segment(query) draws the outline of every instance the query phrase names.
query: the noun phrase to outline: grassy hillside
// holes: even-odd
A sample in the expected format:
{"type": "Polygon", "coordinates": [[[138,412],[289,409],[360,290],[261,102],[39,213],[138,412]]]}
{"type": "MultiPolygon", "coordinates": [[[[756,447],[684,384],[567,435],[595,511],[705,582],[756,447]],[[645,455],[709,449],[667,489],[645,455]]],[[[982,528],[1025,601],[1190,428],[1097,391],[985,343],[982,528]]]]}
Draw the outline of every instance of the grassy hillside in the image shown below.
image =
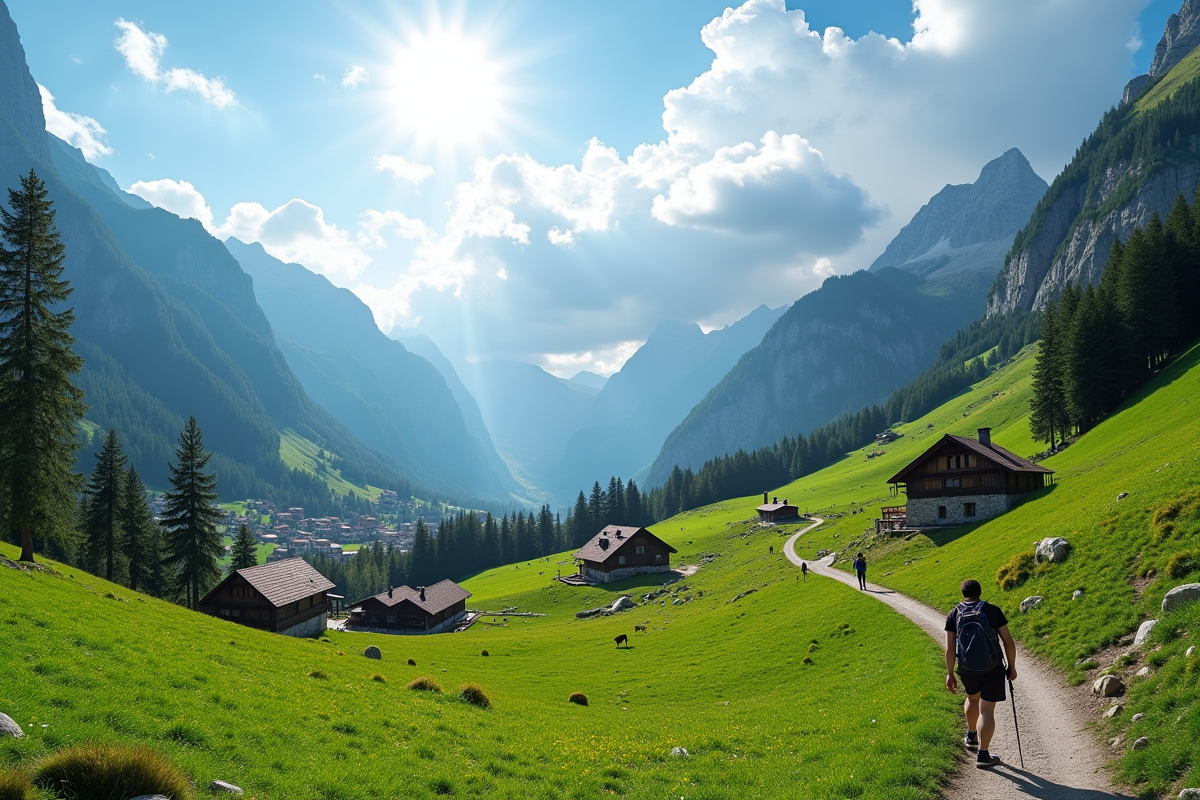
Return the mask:
{"type": "Polygon", "coordinates": [[[289,469],[299,469],[321,478],[336,495],[343,496],[353,492],[360,497],[364,496],[376,502],[381,495],[381,488],[372,486],[358,486],[345,479],[339,469],[330,465],[330,456],[337,456],[327,451],[324,459],[320,458],[322,447],[289,428],[280,433],[280,457],[289,469]]]}
{"type": "Polygon", "coordinates": [[[94,740],[154,744],[205,785],[214,777],[234,781],[259,798],[610,797],[929,798],[956,762],[958,721],[954,700],[940,687],[940,654],[925,634],[866,598],[828,581],[801,582],[779,553],[786,531],[752,530],[741,507],[717,506],[656,527],[694,565],[705,554],[720,554],[677,586],[687,603],[673,606],[671,597],[607,619],[576,620],[575,611],[657,588],[650,580],[604,589],[572,589],[550,580],[567,555],[495,569],[470,580],[471,606],[494,611],[513,606],[548,615],[476,625],[464,633],[426,638],[331,633],[330,641],[298,640],[259,633],[141,596],[65,567],[61,575],[21,572],[0,566],[0,625],[5,645],[0,679],[0,708],[25,726],[27,738],[0,740],[0,769],[70,744],[94,740]],[[463,683],[482,684],[493,705],[485,711],[455,698],[463,683]],[[409,680],[430,675],[447,691],[440,695],[408,690],[409,680]],[[381,663],[358,656],[369,643],[382,648],[381,663]],[[589,696],[588,708],[566,702],[575,690],[589,696]],[[630,633],[633,646],[616,650],[613,636],[630,633]]]}
{"type": "Polygon", "coordinates": [[[1174,67],[1165,76],[1140,98],[1134,103],[1134,113],[1140,115],[1146,113],[1170,98],[1181,87],[1189,83],[1200,75],[1200,49],[1191,52],[1174,67]]]}

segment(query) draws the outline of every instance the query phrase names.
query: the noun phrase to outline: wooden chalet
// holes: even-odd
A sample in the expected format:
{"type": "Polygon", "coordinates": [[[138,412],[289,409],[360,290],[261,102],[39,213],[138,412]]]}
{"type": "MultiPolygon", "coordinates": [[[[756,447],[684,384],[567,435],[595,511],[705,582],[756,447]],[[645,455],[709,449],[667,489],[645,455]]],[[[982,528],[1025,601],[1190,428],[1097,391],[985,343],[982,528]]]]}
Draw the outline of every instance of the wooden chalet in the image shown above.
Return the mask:
{"type": "Polygon", "coordinates": [[[761,523],[771,525],[783,522],[795,521],[800,518],[798,507],[790,505],[785,497],[781,504],[776,496],[768,503],[768,493],[763,493],[763,504],[756,508],[761,523]]]}
{"type": "Polygon", "coordinates": [[[897,494],[902,486],[907,496],[906,506],[888,508],[893,520],[903,511],[905,528],[912,529],[977,522],[997,516],[1011,509],[1022,495],[1042,489],[1053,471],[1019,456],[991,442],[989,428],[980,428],[976,439],[948,434],[889,480],[897,494]]]}
{"type": "Polygon", "coordinates": [[[350,626],[417,634],[436,633],[451,629],[466,617],[465,601],[472,594],[452,581],[448,579],[427,587],[420,586],[415,589],[405,586],[395,587],[355,604],[349,613],[350,626]]]}
{"type": "Polygon", "coordinates": [[[328,591],[336,587],[302,558],[296,557],[241,569],[232,572],[200,600],[199,612],[251,627],[292,636],[311,636],[325,631],[329,609],[328,591]]]}
{"type": "Polygon", "coordinates": [[[576,553],[575,558],[580,562],[579,572],[584,578],[603,583],[618,581],[641,574],[665,572],[670,572],[670,555],[678,551],[645,528],[628,526],[609,525],[590,540],[576,553]]]}

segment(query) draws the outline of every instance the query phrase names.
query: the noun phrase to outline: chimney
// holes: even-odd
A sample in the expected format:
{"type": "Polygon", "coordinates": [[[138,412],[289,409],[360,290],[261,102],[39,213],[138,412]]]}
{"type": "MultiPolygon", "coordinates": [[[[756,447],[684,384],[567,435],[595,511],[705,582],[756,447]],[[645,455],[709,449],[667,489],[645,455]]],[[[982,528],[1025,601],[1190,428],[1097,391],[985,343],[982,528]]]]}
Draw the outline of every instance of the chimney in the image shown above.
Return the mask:
{"type": "Polygon", "coordinates": [[[605,537],[601,537],[598,541],[599,546],[603,550],[607,550],[609,545],[609,540],[605,537]]]}
{"type": "Polygon", "coordinates": [[[786,506],[788,503],[788,501],[786,497],[785,496],[783,503],[786,506]]]}
{"type": "Polygon", "coordinates": [[[393,587],[389,586],[387,593],[389,598],[393,598],[393,587]]]}
{"type": "Polygon", "coordinates": [[[980,444],[989,447],[991,446],[990,428],[978,428],[978,440],[980,444]]]}
{"type": "Polygon", "coordinates": [[[768,498],[769,496],[767,492],[764,492],[763,499],[763,505],[768,504],[768,498]]]}
{"type": "Polygon", "coordinates": [[[418,587],[419,591],[420,601],[426,601],[425,592],[425,587],[423,586],[418,587]]]}
{"type": "Polygon", "coordinates": [[[778,497],[776,496],[777,497],[773,497],[772,501],[774,504],[778,504],[778,497]]]}

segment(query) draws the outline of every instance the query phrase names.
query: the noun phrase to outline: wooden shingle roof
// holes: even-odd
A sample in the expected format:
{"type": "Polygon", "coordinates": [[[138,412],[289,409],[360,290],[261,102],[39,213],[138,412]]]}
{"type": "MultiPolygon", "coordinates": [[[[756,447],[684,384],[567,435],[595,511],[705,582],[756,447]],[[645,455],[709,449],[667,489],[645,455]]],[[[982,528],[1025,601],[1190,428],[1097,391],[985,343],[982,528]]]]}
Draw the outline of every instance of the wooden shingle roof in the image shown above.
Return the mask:
{"type": "Polygon", "coordinates": [[[948,444],[957,444],[971,451],[980,457],[993,463],[1006,472],[1053,474],[1052,470],[1017,455],[1006,449],[995,444],[983,444],[975,439],[951,434],[947,434],[889,480],[889,483],[905,482],[909,473],[926,460],[935,451],[948,444]]]}
{"type": "Polygon", "coordinates": [[[372,598],[388,607],[392,607],[402,602],[409,601],[430,615],[435,615],[461,601],[470,597],[471,593],[448,578],[424,588],[425,598],[421,599],[419,590],[403,585],[376,595],[372,598]]]}
{"type": "Polygon", "coordinates": [[[609,525],[590,540],[575,554],[576,558],[586,561],[599,562],[604,562],[628,543],[634,535],[640,533],[660,543],[672,554],[678,551],[646,529],[633,526],[625,526],[609,525]]]}
{"type": "Polygon", "coordinates": [[[236,570],[236,574],[240,576],[277,608],[324,591],[332,589],[336,586],[300,557],[294,557],[260,565],[236,570]]]}

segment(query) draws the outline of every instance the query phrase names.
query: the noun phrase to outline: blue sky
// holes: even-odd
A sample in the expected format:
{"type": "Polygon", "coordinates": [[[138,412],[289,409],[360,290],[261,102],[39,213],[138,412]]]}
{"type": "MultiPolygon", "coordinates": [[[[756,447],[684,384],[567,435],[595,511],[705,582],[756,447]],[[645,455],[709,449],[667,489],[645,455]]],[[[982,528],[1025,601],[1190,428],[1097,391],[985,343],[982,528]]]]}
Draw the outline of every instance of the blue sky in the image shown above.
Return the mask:
{"type": "Polygon", "coordinates": [[[430,4],[59,2],[9,2],[34,78],[53,96],[53,119],[121,183],[174,212],[199,217],[218,235],[257,239],[276,256],[302,263],[365,298],[385,331],[395,326],[425,332],[455,359],[518,357],[566,374],[582,367],[610,373],[664,317],[724,325],[761,303],[787,304],[831,274],[865,267],[925,200],[946,183],[972,181],[986,161],[1017,145],[1049,181],[1130,77],[1146,69],[1166,18],[1178,3],[921,0],[922,33],[915,42],[912,4],[867,0],[755,0],[729,11],[719,2],[535,2],[430,4]],[[805,36],[800,11],[813,32],[838,25],[847,38],[805,36]]]}

